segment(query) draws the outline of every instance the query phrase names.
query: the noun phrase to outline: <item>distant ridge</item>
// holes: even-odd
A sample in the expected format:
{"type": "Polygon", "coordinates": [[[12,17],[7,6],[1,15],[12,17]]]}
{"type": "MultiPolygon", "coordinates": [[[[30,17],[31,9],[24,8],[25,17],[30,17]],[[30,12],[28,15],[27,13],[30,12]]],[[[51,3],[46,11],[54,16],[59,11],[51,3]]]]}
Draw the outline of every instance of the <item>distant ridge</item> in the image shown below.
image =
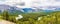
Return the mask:
{"type": "Polygon", "coordinates": [[[18,13],[22,12],[25,13],[37,12],[42,12],[40,11],[45,12],[49,12],[56,11],[60,11],[60,8],[58,7],[55,8],[55,9],[51,7],[46,7],[48,8],[44,10],[41,8],[42,9],[38,8],[19,8],[15,6],[11,6],[3,4],[0,4],[0,12],[3,12],[5,9],[12,13],[18,12],[18,13]]]}

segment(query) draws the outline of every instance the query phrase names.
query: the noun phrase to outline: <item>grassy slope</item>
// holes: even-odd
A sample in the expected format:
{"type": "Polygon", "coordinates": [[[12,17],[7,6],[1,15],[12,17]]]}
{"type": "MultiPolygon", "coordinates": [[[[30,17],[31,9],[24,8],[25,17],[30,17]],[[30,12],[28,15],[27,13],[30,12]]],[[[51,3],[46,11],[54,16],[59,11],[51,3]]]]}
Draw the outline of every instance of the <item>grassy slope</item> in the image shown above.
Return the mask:
{"type": "Polygon", "coordinates": [[[8,20],[9,18],[9,22],[10,21],[14,22],[18,24],[46,24],[51,23],[56,24],[56,23],[60,24],[59,21],[60,23],[60,11],[55,11],[57,12],[47,13],[42,12],[38,13],[33,13],[21,14],[21,16],[22,14],[24,18],[21,19],[17,21],[15,19],[16,16],[9,16],[8,20]],[[42,19],[38,21],[37,19],[38,17],[42,17],[42,19]],[[56,19],[56,15],[57,17],[57,22],[56,19]],[[48,15],[49,15],[49,16],[48,17],[48,15]]]}
{"type": "MultiPolygon", "coordinates": [[[[49,23],[54,24],[58,23],[56,24],[60,24],[59,21],[60,23],[60,11],[55,11],[57,12],[48,13],[50,14],[42,13],[34,13],[24,14],[22,15],[26,17],[29,16],[27,17],[31,16],[31,17],[28,22],[26,20],[27,24],[29,23],[30,24],[30,22],[34,22],[31,24],[35,23],[33,24],[48,24],[49,23]],[[34,21],[34,20],[37,16],[40,17],[41,15],[42,19],[39,21],[34,21]],[[56,17],[57,15],[57,19],[56,21],[56,17]],[[49,16],[48,17],[48,15],[49,15],[49,16]],[[33,19],[32,20],[32,18],[33,18],[33,19]]],[[[23,23],[25,23],[24,21],[23,23]]]]}

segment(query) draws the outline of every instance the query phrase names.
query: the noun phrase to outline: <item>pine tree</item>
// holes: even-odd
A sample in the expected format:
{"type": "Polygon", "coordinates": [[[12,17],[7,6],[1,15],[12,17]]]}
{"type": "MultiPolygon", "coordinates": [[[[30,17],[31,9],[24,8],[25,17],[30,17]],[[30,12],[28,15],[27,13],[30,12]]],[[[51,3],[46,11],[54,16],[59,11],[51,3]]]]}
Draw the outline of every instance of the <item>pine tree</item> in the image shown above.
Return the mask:
{"type": "Polygon", "coordinates": [[[9,17],[8,12],[6,9],[3,13],[3,19],[8,20],[9,17]]]}

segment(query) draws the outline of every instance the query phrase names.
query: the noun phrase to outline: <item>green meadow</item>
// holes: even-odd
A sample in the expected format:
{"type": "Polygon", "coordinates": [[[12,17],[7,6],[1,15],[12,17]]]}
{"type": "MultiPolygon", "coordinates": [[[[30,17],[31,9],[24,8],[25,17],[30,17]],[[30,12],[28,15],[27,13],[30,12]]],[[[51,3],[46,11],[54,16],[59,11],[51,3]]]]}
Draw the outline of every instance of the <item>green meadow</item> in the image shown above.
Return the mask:
{"type": "Polygon", "coordinates": [[[18,20],[16,20],[16,16],[17,18],[19,14],[16,13],[12,14],[7,11],[3,11],[5,12],[0,13],[0,20],[5,20],[10,21],[17,24],[60,24],[60,11],[50,12],[47,13],[45,12],[33,13],[24,13],[20,14],[21,16],[22,14],[23,18],[18,20]],[[41,19],[39,21],[38,18],[41,17],[41,19]]]}

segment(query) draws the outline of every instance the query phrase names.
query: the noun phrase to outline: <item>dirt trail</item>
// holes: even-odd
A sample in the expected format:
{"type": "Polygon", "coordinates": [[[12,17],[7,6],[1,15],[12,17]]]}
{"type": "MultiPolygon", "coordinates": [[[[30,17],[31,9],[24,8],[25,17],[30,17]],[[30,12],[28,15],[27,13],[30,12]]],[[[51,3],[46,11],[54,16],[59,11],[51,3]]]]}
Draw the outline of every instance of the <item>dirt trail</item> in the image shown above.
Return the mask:
{"type": "Polygon", "coordinates": [[[4,20],[0,20],[0,24],[15,24],[15,23],[4,20]]]}

